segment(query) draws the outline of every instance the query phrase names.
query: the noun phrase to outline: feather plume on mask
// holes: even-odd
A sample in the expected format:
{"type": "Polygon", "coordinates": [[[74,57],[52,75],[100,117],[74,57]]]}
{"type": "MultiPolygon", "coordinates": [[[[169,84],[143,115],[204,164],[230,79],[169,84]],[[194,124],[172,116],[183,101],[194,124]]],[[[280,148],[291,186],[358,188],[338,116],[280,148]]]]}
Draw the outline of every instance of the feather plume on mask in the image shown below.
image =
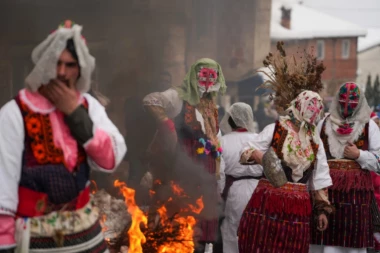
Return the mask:
{"type": "Polygon", "coordinates": [[[263,73],[268,79],[257,89],[262,88],[274,91],[270,95],[270,99],[273,100],[277,110],[280,113],[284,112],[289,106],[291,102],[304,90],[310,90],[318,93],[323,89],[323,85],[321,81],[321,77],[325,67],[322,62],[318,62],[312,51],[308,53],[305,49],[302,54],[298,56],[288,56],[285,51],[284,46],[284,42],[281,41],[277,43],[277,50],[275,54],[269,53],[263,62],[264,66],[270,71],[265,71],[261,70],[257,71],[263,73]]]}

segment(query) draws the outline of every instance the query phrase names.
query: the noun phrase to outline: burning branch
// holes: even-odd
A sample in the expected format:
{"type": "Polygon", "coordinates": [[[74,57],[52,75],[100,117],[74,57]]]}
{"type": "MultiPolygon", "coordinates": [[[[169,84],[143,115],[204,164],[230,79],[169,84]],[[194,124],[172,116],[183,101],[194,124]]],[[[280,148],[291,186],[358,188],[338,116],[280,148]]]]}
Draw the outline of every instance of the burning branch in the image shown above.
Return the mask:
{"type": "Polygon", "coordinates": [[[173,198],[182,198],[189,199],[181,188],[173,182],[169,183],[175,196],[169,198],[164,205],[157,209],[157,216],[160,218],[158,223],[154,225],[148,225],[147,211],[145,214],[136,204],[134,198],[135,191],[127,187],[125,183],[115,180],[114,185],[119,188],[125,199],[125,204],[132,219],[117,238],[109,241],[110,247],[118,251],[124,246],[129,246],[128,253],[192,253],[194,250],[194,243],[193,239],[194,233],[193,229],[196,224],[196,220],[194,216],[200,213],[203,208],[202,196],[196,201],[196,205],[188,204],[186,208],[182,208],[176,213],[168,217],[167,206],[173,203],[173,198]]]}

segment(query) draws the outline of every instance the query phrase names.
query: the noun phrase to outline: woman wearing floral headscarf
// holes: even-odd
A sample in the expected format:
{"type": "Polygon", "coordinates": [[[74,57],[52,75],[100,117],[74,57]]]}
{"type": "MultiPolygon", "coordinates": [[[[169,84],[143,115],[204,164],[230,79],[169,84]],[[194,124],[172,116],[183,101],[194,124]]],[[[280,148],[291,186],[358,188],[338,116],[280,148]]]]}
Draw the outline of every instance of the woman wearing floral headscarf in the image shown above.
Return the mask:
{"type": "Polygon", "coordinates": [[[365,253],[367,248],[372,247],[374,231],[379,232],[380,216],[374,194],[374,190],[370,171],[380,173],[380,134],[379,129],[373,120],[370,120],[371,110],[361,89],[354,83],[345,83],[340,88],[330,108],[330,115],[319,124],[320,134],[328,161],[333,184],[328,190],[329,199],[336,209],[336,213],[329,218],[329,228],[322,233],[313,230],[312,243],[311,252],[316,253],[365,253]]]}
{"type": "MultiPolygon", "coordinates": [[[[171,88],[163,92],[152,93],[146,96],[143,101],[145,108],[153,115],[156,120],[158,125],[157,138],[152,143],[150,153],[162,154],[163,149],[173,150],[177,147],[188,155],[197,164],[201,164],[207,172],[213,175],[219,176],[219,164],[221,152],[221,148],[218,139],[219,130],[218,119],[218,111],[214,99],[218,93],[224,93],[226,89],[225,80],[220,65],[212,59],[204,58],[194,63],[184,79],[182,85],[178,88],[171,88]]],[[[202,232],[200,240],[200,244],[212,243],[216,241],[218,225],[217,212],[215,207],[215,219],[209,220],[199,220],[198,225],[202,232]]],[[[215,194],[217,194],[217,186],[215,181],[215,194]]],[[[158,179],[160,175],[153,175],[158,179]]],[[[211,203],[205,203],[206,206],[211,203]]]]}
{"type": "Polygon", "coordinates": [[[332,184],[322,142],[319,137],[316,125],[323,111],[322,99],[316,91],[320,91],[320,75],[324,69],[322,64],[317,64],[315,58],[308,54],[303,58],[305,62],[292,65],[293,57],[289,59],[286,55],[281,42],[277,46],[281,54],[274,57],[271,53],[263,63],[273,65],[270,69],[272,73],[270,86],[275,92],[274,102],[280,110],[284,108],[283,114],[276,123],[269,125],[252,141],[241,151],[241,163],[246,164],[255,163],[263,165],[264,174],[266,178],[260,179],[259,183],[245,209],[241,219],[238,232],[240,253],[275,252],[296,252],[305,253],[309,252],[310,232],[310,222],[312,215],[312,208],[317,210],[318,229],[322,231],[327,228],[327,219],[326,214],[332,212],[323,189],[332,184]],[[311,200],[310,194],[313,198],[313,207],[311,200]]]}

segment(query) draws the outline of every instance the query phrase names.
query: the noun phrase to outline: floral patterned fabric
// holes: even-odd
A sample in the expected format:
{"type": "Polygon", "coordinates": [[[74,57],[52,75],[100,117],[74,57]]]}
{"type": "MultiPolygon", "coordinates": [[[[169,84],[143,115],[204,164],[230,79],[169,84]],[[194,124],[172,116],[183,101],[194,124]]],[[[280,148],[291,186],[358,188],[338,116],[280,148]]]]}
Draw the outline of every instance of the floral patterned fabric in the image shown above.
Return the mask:
{"type": "Polygon", "coordinates": [[[99,212],[98,208],[94,205],[93,201],[89,201],[89,203],[81,209],[73,211],[60,211],[53,212],[43,216],[30,218],[30,232],[32,237],[37,236],[47,237],[51,237],[55,235],[58,230],[64,235],[80,232],[91,227],[94,223],[98,221],[99,217],[99,212]]]}
{"type": "MultiPolygon", "coordinates": [[[[310,146],[310,142],[311,138],[317,145],[319,143],[320,139],[315,126],[316,123],[320,118],[323,111],[323,106],[322,99],[319,94],[311,91],[304,91],[298,95],[297,98],[292,101],[290,106],[287,110],[288,113],[292,115],[295,119],[301,123],[299,127],[299,132],[298,132],[300,144],[303,149],[305,149],[310,146]]],[[[286,116],[285,119],[291,119],[291,116],[286,116]]]]}
{"type": "Polygon", "coordinates": [[[339,91],[339,96],[340,112],[344,119],[345,118],[350,117],[354,112],[359,103],[360,94],[360,90],[358,86],[354,83],[344,83],[346,84],[342,85],[339,91]]]}
{"type": "MultiPolygon", "coordinates": [[[[286,165],[291,169],[291,175],[288,175],[288,171],[285,171],[289,180],[290,180],[289,176],[291,176],[291,181],[295,182],[299,182],[305,175],[305,173],[309,168],[313,169],[312,166],[315,160],[318,150],[319,145],[315,143],[311,140],[310,145],[305,148],[306,149],[301,148],[301,142],[298,134],[293,128],[292,124],[289,120],[285,118],[281,118],[276,124],[276,126],[273,137],[272,143],[271,145],[280,159],[286,161],[286,165]]],[[[306,176],[302,182],[307,181],[308,177],[306,176]]]]}
{"type": "Polygon", "coordinates": [[[53,212],[42,216],[30,218],[17,218],[16,223],[16,236],[17,245],[16,252],[24,253],[31,252],[68,252],[77,253],[82,252],[95,253],[108,252],[101,229],[99,222],[99,211],[95,206],[93,201],[89,201],[83,208],[73,211],[65,211],[53,212]]]}
{"type": "Polygon", "coordinates": [[[287,131],[287,135],[283,140],[284,143],[282,149],[283,158],[288,166],[292,169],[292,177],[294,182],[298,182],[303,176],[303,172],[307,170],[315,159],[317,153],[313,151],[313,143],[318,145],[320,141],[320,138],[316,130],[315,124],[320,117],[323,110],[322,98],[317,93],[310,91],[303,91],[292,101],[290,106],[287,110],[290,116],[281,117],[279,121],[280,125],[287,131]],[[293,120],[300,122],[299,129],[295,129],[293,120]]]}

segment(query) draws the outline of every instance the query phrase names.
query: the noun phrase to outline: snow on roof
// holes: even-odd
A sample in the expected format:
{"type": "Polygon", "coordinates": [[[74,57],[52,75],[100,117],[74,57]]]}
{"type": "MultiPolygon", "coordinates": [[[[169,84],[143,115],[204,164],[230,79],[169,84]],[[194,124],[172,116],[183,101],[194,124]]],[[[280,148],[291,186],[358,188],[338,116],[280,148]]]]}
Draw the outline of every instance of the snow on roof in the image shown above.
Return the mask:
{"type": "Polygon", "coordinates": [[[358,51],[360,52],[366,50],[375,46],[380,45],[380,29],[378,28],[372,28],[368,29],[368,32],[365,37],[360,37],[358,41],[358,51]]]}
{"type": "Polygon", "coordinates": [[[338,37],[347,37],[366,36],[366,30],[355,24],[340,19],[297,3],[293,0],[275,0],[272,4],[271,27],[271,39],[308,39],[315,38],[338,37]],[[281,26],[281,6],[292,9],[291,14],[290,29],[287,29],[281,26]]]}

